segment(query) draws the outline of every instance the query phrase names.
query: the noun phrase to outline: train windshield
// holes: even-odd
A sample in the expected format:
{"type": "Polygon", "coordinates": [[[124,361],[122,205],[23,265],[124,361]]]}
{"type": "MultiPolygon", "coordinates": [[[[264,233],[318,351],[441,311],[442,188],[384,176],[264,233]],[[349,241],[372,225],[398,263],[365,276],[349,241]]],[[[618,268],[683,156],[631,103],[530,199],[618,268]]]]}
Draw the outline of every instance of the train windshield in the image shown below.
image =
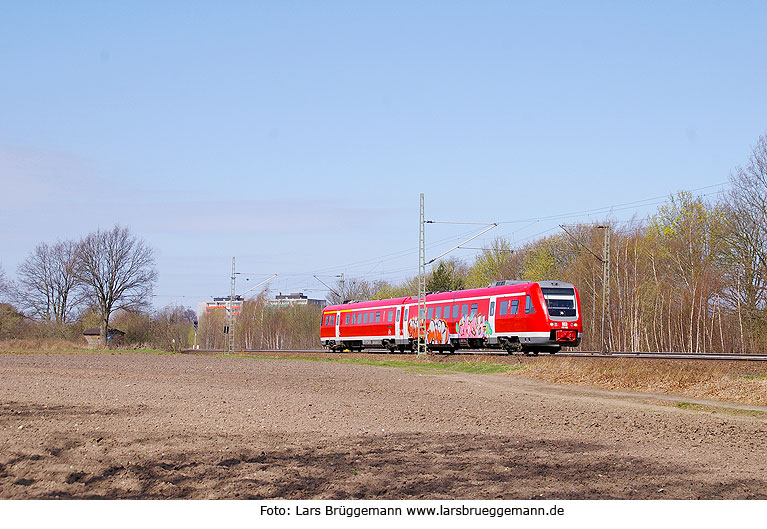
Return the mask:
{"type": "Polygon", "coordinates": [[[576,317],[575,293],[573,288],[542,288],[542,292],[548,308],[549,315],[553,317],[576,317]]]}

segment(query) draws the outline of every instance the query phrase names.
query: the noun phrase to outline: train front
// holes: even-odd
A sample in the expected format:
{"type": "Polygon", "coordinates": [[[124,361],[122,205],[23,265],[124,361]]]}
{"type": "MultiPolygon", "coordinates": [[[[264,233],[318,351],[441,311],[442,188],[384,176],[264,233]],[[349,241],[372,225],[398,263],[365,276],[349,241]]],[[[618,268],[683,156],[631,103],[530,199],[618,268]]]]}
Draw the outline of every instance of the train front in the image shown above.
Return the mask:
{"type": "Polygon", "coordinates": [[[566,347],[577,347],[581,342],[583,330],[580,311],[580,303],[578,291],[573,284],[557,281],[539,281],[541,292],[546,307],[548,323],[550,328],[549,343],[557,348],[566,347]]]}

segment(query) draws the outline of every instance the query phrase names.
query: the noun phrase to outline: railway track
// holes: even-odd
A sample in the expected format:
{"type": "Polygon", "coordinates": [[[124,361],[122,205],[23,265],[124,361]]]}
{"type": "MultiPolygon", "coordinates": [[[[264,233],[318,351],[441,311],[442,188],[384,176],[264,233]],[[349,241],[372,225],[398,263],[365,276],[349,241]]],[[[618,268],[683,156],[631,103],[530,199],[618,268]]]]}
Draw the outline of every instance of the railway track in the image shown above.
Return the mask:
{"type": "MultiPolygon", "coordinates": [[[[708,360],[715,361],[767,361],[767,354],[713,353],[654,352],[620,352],[604,353],[596,351],[565,351],[550,355],[545,353],[541,355],[545,357],[592,358],[621,358],[654,359],[708,360]]],[[[371,356],[393,358],[415,358],[414,354],[389,353],[384,349],[361,353],[333,353],[319,349],[291,350],[263,350],[249,350],[238,350],[233,354],[242,355],[304,355],[336,357],[342,357],[348,355],[367,357],[371,356]]],[[[467,350],[460,353],[447,354],[443,353],[433,353],[434,357],[444,359],[497,358],[514,359],[522,355],[509,355],[503,351],[467,350]]],[[[188,354],[216,355],[227,354],[225,350],[198,349],[194,350],[189,349],[181,352],[188,354]]]]}

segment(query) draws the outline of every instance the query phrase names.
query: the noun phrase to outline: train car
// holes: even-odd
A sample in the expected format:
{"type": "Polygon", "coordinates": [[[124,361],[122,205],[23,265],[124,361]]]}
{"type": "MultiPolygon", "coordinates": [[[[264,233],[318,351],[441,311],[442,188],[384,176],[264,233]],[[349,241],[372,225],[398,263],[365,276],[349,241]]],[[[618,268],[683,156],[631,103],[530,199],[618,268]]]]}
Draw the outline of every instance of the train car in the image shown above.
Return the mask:
{"type": "Polygon", "coordinates": [[[525,282],[521,281],[502,281],[485,288],[427,294],[425,318],[418,318],[418,299],[413,297],[347,303],[327,307],[323,310],[320,336],[322,345],[333,351],[373,349],[385,348],[391,351],[416,351],[420,326],[429,350],[451,352],[460,349],[505,349],[508,353],[517,352],[536,354],[543,352],[555,353],[565,346],[576,347],[582,340],[582,326],[578,291],[572,284],[558,281],[525,282]]]}

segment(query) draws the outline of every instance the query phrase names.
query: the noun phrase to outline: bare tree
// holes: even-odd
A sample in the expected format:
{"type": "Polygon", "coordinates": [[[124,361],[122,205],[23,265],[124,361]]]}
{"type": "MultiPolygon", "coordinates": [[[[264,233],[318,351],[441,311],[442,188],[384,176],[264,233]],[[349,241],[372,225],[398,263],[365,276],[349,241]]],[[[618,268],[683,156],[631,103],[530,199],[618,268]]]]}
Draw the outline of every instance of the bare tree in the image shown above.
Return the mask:
{"type": "Polygon", "coordinates": [[[155,335],[153,323],[151,314],[145,311],[118,311],[113,314],[111,320],[113,325],[117,328],[125,333],[123,345],[135,346],[150,346],[155,335]]]}
{"type": "Polygon", "coordinates": [[[367,280],[358,278],[348,278],[342,283],[340,279],[335,283],[334,289],[329,292],[326,296],[328,303],[332,305],[343,303],[346,300],[370,300],[376,289],[375,283],[372,283],[367,280]]]}
{"type": "Polygon", "coordinates": [[[520,253],[512,249],[511,243],[506,238],[498,237],[488,247],[484,248],[481,253],[477,255],[468,275],[467,286],[472,287],[484,287],[494,281],[517,278],[521,275],[522,261],[520,253]]]}
{"type": "Polygon", "coordinates": [[[72,313],[83,301],[82,289],[80,289],[77,276],[78,256],[78,245],[71,241],[63,241],[51,246],[45,243],[39,244],[19,266],[17,272],[18,279],[15,296],[22,309],[31,312],[33,316],[46,321],[64,324],[68,322],[72,313]]]}
{"type": "Polygon", "coordinates": [[[455,259],[446,259],[439,262],[438,266],[434,266],[426,278],[426,291],[437,292],[459,290],[465,288],[466,283],[467,267],[455,259]]]}
{"type": "Polygon", "coordinates": [[[189,346],[189,336],[193,327],[193,323],[196,319],[196,315],[194,311],[180,306],[167,306],[159,312],[154,315],[152,323],[152,341],[154,346],[167,351],[178,352],[189,346]]]}
{"type": "Polygon", "coordinates": [[[0,268],[0,301],[2,301],[9,292],[10,287],[4,271],[1,265],[0,268]]]}
{"type": "MultiPolygon", "coordinates": [[[[727,264],[729,287],[724,293],[725,300],[742,312],[748,322],[748,326],[759,334],[765,324],[763,310],[767,304],[767,134],[763,134],[758,140],[745,167],[738,167],[730,176],[731,188],[724,197],[728,230],[726,236],[728,251],[724,257],[727,264]]],[[[752,347],[756,344],[748,344],[752,347]]]]}
{"type": "Polygon", "coordinates": [[[199,321],[198,341],[203,349],[223,349],[225,345],[225,335],[222,330],[226,324],[226,319],[223,309],[204,313],[200,316],[199,321]]]}
{"type": "Polygon", "coordinates": [[[78,277],[86,287],[86,294],[99,314],[102,345],[106,346],[109,321],[111,314],[118,309],[136,310],[147,304],[150,300],[152,284],[156,281],[157,275],[152,248],[143,241],[132,235],[128,229],[117,225],[107,232],[99,230],[87,236],[79,242],[79,260],[78,277]]]}

